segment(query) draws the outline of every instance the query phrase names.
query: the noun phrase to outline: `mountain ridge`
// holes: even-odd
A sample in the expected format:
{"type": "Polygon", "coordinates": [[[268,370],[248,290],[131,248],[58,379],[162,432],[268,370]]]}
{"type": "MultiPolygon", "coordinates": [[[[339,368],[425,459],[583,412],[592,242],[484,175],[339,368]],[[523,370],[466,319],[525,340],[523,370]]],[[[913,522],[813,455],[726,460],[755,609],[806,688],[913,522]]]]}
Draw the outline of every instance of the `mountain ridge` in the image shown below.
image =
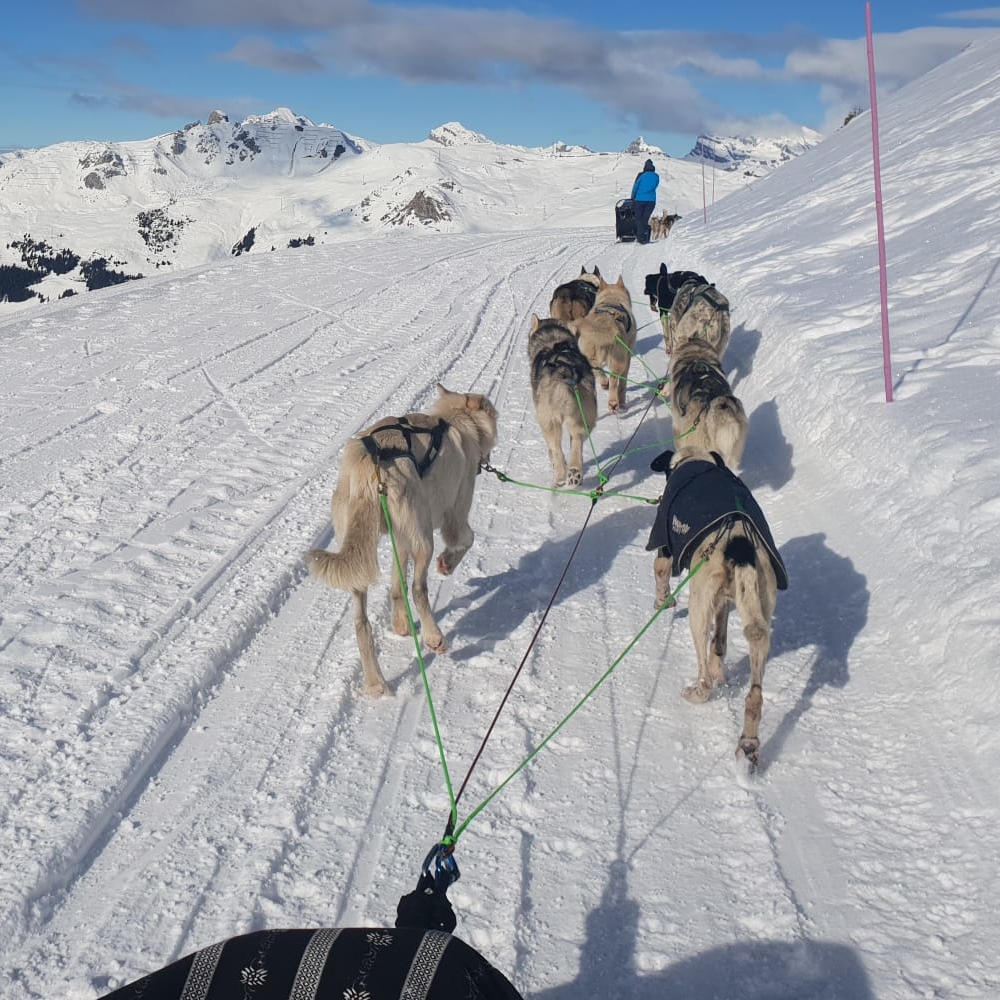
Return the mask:
{"type": "MultiPolygon", "coordinates": [[[[559,142],[543,148],[501,144],[457,122],[446,122],[417,143],[377,144],[283,108],[233,121],[222,109],[151,139],[124,142],[78,141],[0,155],[0,214],[12,239],[0,248],[0,304],[5,308],[44,301],[170,269],[178,269],[225,257],[385,235],[401,229],[431,232],[477,232],[612,224],[614,201],[627,196],[635,174],[651,156],[662,174],[660,206],[683,216],[702,206],[701,164],[670,157],[639,138],[623,151],[607,153],[559,142]],[[549,191],[542,219],[527,217],[527,191],[549,191]]],[[[767,172],[766,162],[779,163],[770,147],[753,172],[725,171],[717,185],[719,198],[767,172]]],[[[752,145],[742,142],[743,164],[752,162],[752,145]]]]}

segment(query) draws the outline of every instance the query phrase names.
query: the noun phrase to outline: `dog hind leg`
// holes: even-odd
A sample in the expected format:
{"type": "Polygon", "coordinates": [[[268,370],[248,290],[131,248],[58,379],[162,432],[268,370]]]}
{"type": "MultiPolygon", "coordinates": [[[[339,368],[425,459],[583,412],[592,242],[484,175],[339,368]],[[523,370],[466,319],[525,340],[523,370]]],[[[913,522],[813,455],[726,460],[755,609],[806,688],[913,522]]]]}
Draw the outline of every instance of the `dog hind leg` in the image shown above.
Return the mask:
{"type": "Polygon", "coordinates": [[[689,703],[700,704],[709,700],[713,688],[722,683],[724,678],[712,634],[713,623],[717,627],[721,599],[723,612],[728,610],[725,594],[725,571],[715,568],[703,567],[701,571],[707,574],[700,580],[697,572],[692,582],[689,609],[690,628],[698,661],[698,682],[683,689],[682,695],[689,703]]]}
{"type": "Polygon", "coordinates": [[[352,590],[356,638],[362,663],[364,683],[364,693],[369,696],[387,696],[393,693],[386,683],[378,662],[371,624],[367,614],[367,590],[352,590]]]}
{"type": "Polygon", "coordinates": [[[404,592],[410,558],[410,552],[397,541],[396,550],[398,557],[398,567],[394,557],[391,569],[391,619],[393,632],[398,635],[405,636],[410,634],[411,628],[404,592]]]}

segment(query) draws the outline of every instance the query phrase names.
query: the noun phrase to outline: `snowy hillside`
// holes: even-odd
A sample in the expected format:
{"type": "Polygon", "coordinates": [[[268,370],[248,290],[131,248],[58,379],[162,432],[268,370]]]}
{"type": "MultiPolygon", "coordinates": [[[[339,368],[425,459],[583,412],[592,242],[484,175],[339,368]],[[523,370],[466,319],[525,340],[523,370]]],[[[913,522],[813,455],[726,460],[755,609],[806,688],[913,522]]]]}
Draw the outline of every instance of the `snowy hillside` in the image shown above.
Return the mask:
{"type": "MultiPolygon", "coordinates": [[[[528,228],[547,230],[572,226],[613,226],[615,201],[627,196],[646,156],[653,156],[661,173],[660,206],[683,216],[703,208],[703,167],[671,158],[639,141],[625,153],[598,153],[559,142],[543,149],[500,145],[454,121],[438,127],[422,143],[377,145],[278,108],[274,113],[231,123],[222,112],[213,112],[205,124],[192,123],[168,135],[137,143],[67,143],[0,158],[0,219],[7,237],[0,246],[0,312],[166,270],[171,272],[232,256],[322,245],[412,230],[431,233],[500,232],[528,228]]],[[[725,175],[711,189],[716,200],[747,185],[747,176],[725,175]]]]}
{"type": "MultiPolygon", "coordinates": [[[[391,633],[387,577],[370,592],[378,648],[394,698],[364,699],[349,599],[306,576],[303,555],[313,545],[335,548],[328,507],[344,442],[375,419],[429,406],[437,384],[489,394],[500,412],[495,468],[477,478],[472,549],[450,577],[433,576],[430,597],[450,649],[422,653],[453,789],[470,778],[459,803],[457,930],[533,1000],[927,1000],[984,1000],[1000,995],[996,902],[1000,867],[1000,673],[1000,442],[998,434],[1000,188],[993,153],[1000,143],[1000,47],[991,39],[894,94],[880,106],[894,403],[885,403],[869,131],[846,127],[810,154],[724,200],[706,224],[693,212],[659,245],[616,244],[606,224],[534,225],[552,205],[549,187],[511,189],[507,209],[525,212],[521,230],[420,234],[238,256],[0,318],[4,376],[0,397],[0,994],[6,1000],[87,1000],[228,935],[265,927],[387,925],[452,808],[412,639],[391,633]],[[761,771],[741,782],[732,765],[750,673],[740,620],[731,619],[726,686],[701,707],[680,699],[695,670],[686,598],[653,620],[652,557],[645,547],[662,483],[648,461],[673,442],[670,412],[650,389],[667,365],[658,323],[638,293],[662,259],[709,275],[732,302],[733,337],[724,364],[751,420],[742,476],[766,513],[791,579],[779,598],[764,689],[761,771]],[[625,277],[640,327],[624,415],[600,414],[587,453],[582,494],[555,494],[528,384],[526,339],[532,313],[545,314],[553,288],[585,266],[625,277]],[[609,678],[536,758],[490,798],[613,665],[609,678]],[[520,663],[525,665],[476,768],[469,768],[520,663]]],[[[502,172],[466,145],[463,176],[481,198],[500,198],[502,172]]]]}

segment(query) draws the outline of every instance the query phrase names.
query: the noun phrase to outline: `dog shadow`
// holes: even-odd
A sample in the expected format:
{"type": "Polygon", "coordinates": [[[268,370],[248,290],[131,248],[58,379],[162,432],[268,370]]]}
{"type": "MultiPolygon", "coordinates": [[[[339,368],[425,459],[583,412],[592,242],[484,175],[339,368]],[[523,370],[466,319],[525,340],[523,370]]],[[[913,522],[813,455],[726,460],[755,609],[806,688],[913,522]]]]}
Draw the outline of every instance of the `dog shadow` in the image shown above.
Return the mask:
{"type": "Polygon", "coordinates": [[[461,609],[465,612],[449,629],[456,642],[448,656],[453,660],[470,660],[481,654],[483,640],[510,637],[513,630],[544,610],[555,592],[554,607],[590,586],[604,575],[607,567],[621,550],[649,532],[655,518],[655,508],[634,505],[607,515],[585,532],[577,550],[578,534],[543,542],[539,547],[523,554],[515,565],[500,574],[468,578],[462,595],[454,597],[440,612],[441,616],[461,609]]]}
{"type": "Polygon", "coordinates": [[[755,356],[762,339],[762,335],[760,331],[740,326],[731,332],[731,338],[725,354],[725,366],[727,370],[727,377],[734,392],[737,388],[751,373],[755,356]]]}
{"type": "MultiPolygon", "coordinates": [[[[851,560],[832,551],[826,544],[824,533],[795,538],[779,549],[789,576],[789,589],[779,594],[772,630],[769,664],[784,654],[811,647],[816,649],[809,675],[793,707],[786,713],[761,749],[761,772],[766,771],[767,763],[777,759],[798,722],[810,709],[814,696],[825,687],[843,689],[849,682],[849,656],[852,646],[867,624],[870,594],[865,576],[857,572],[851,560]]],[[[730,677],[730,684],[749,684],[749,658],[745,656],[730,677]]]]}
{"type": "Polygon", "coordinates": [[[581,950],[579,972],[572,982],[526,995],[531,1000],[577,1000],[581,997],[600,997],[612,1000],[708,1000],[719,997],[738,997],[742,1000],[875,1000],[868,976],[856,950],[840,943],[806,940],[796,942],[755,940],[721,946],[675,963],[654,975],[639,971],[635,954],[641,912],[639,904],[629,896],[626,864],[619,858],[612,862],[601,900],[586,918],[586,938],[581,950]]]}
{"type": "Polygon", "coordinates": [[[749,429],[746,448],[741,465],[745,468],[750,468],[754,472],[741,475],[742,481],[753,491],[764,485],[776,490],[783,487],[791,480],[794,470],[792,461],[793,449],[781,428],[776,401],[772,400],[758,406],[749,418],[749,429]]]}

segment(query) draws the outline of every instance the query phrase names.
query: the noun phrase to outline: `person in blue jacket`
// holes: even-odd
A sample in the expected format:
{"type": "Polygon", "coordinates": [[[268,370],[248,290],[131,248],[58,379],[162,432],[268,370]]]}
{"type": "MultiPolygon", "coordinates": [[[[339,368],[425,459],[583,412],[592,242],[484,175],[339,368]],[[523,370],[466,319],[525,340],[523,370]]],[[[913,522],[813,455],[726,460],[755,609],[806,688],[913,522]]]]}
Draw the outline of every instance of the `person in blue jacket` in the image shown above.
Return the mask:
{"type": "Polygon", "coordinates": [[[648,244],[651,238],[650,219],[654,211],[656,200],[656,191],[659,181],[659,177],[655,170],[654,165],[651,159],[646,159],[644,169],[637,175],[632,188],[631,197],[634,204],[636,231],[636,243],[648,244]]]}

